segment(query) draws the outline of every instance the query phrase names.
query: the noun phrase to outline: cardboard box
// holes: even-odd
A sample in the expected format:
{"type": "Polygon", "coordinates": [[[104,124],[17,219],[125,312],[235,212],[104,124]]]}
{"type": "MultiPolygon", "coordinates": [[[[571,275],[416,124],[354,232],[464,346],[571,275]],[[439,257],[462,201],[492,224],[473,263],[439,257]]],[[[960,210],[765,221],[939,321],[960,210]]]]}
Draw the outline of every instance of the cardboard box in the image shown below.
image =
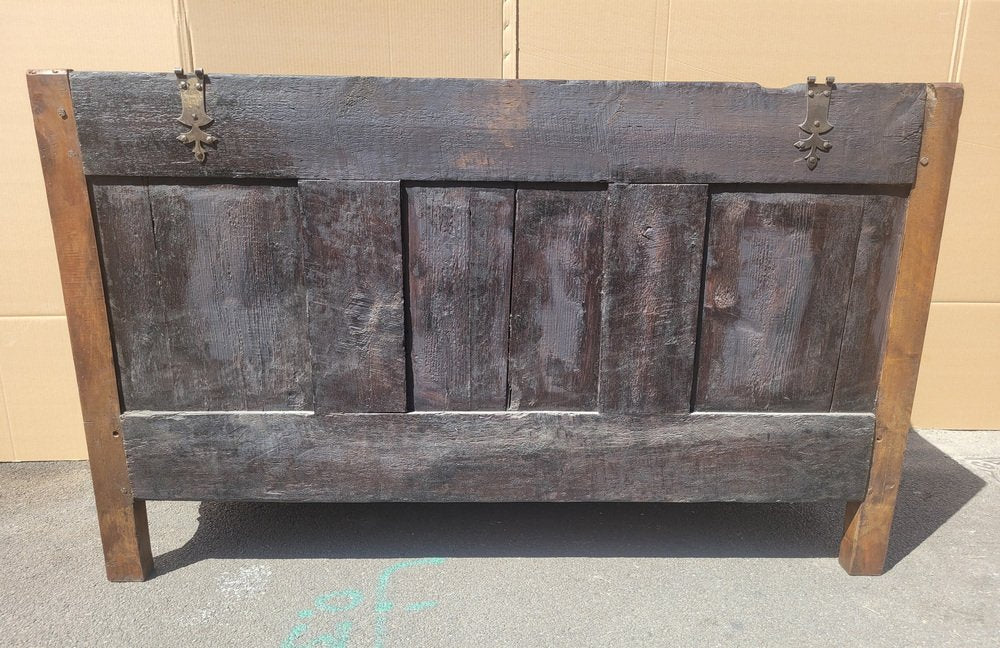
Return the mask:
{"type": "Polygon", "coordinates": [[[666,73],[668,80],[735,81],[756,82],[766,86],[781,86],[804,82],[808,74],[822,78],[831,74],[843,82],[923,82],[948,80],[960,3],[954,0],[910,0],[903,3],[880,0],[842,0],[824,5],[806,5],[797,0],[734,0],[706,2],[702,0],[671,0],[666,73]]]}
{"type": "Polygon", "coordinates": [[[933,299],[937,301],[960,302],[1000,302],[1000,202],[995,195],[1000,178],[1000,86],[994,76],[1000,63],[1000,3],[995,0],[972,0],[968,5],[968,23],[963,34],[963,46],[956,60],[956,79],[965,84],[966,91],[955,165],[933,299]]]}
{"type": "Polygon", "coordinates": [[[913,426],[919,428],[975,429],[1000,429],[1000,304],[937,303],[932,305],[921,365],[912,422],[913,426]]]}
{"type": "Polygon", "coordinates": [[[0,374],[2,378],[12,453],[17,460],[80,459],[87,458],[82,419],[66,321],[62,316],[0,318],[0,374]]]}
{"type": "Polygon", "coordinates": [[[6,351],[0,361],[0,460],[19,458],[57,459],[82,456],[82,429],[65,331],[61,290],[24,79],[25,69],[39,67],[116,70],[169,70],[177,66],[253,74],[309,74],[749,81],[777,87],[802,82],[807,75],[835,75],[842,81],[961,81],[966,84],[966,103],[935,292],[939,302],[974,302],[934,305],[913,422],[920,426],[1000,428],[1000,403],[997,392],[1000,289],[1000,203],[991,195],[1000,173],[1000,156],[995,155],[1000,126],[996,116],[1000,93],[991,75],[1000,55],[1000,3],[995,0],[844,0],[818,15],[795,0],[580,0],[570,3],[547,0],[265,0],[251,3],[234,0],[146,0],[142,2],[43,0],[32,3],[7,3],[0,29],[5,55],[0,61],[0,119],[5,125],[5,156],[0,159],[0,343],[6,351]],[[26,414],[34,407],[44,410],[37,419],[26,414]]]}
{"type": "Polygon", "coordinates": [[[663,80],[666,60],[668,0],[640,0],[629,2],[604,2],[597,0],[578,1],[571,4],[556,2],[534,2],[521,0],[518,9],[518,78],[569,79],[628,79],[663,80]]]}
{"type": "Polygon", "coordinates": [[[186,0],[185,4],[193,62],[211,72],[261,74],[367,75],[424,77],[443,76],[500,78],[502,73],[502,9],[500,0],[385,0],[374,2],[367,0],[300,0],[296,2],[265,0],[249,3],[236,0],[201,2],[186,0]]]}

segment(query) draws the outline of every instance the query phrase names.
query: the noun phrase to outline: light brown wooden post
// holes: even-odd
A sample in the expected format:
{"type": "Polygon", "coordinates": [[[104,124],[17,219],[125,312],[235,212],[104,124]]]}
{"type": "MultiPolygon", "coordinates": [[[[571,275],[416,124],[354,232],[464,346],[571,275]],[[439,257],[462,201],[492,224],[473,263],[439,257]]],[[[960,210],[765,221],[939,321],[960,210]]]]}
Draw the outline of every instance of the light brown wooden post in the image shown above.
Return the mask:
{"type": "Polygon", "coordinates": [[[108,578],[113,581],[143,581],[153,569],[144,501],[133,499],[126,467],[120,428],[120,405],[99,259],[86,179],[83,170],[67,71],[30,71],[27,76],[28,86],[57,252],[86,435],[90,465],[108,578]]]}
{"type": "Polygon", "coordinates": [[[875,441],[867,494],[863,502],[848,502],[845,529],[840,548],[840,563],[851,575],[879,575],[883,570],[897,495],[930,302],[957,139],[958,123],[963,101],[963,88],[957,84],[928,85],[923,135],[916,181],[911,191],[906,212],[903,239],[889,319],[888,338],[877,391],[875,441]]]}

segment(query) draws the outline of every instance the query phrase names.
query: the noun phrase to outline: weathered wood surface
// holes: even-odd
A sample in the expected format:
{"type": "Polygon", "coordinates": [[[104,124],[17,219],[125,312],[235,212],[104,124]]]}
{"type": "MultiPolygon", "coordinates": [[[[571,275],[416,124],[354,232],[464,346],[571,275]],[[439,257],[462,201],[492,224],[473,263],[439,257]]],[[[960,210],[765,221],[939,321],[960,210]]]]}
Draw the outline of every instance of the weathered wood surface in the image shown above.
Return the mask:
{"type": "Polygon", "coordinates": [[[109,313],[114,327],[114,342],[123,408],[128,409],[145,409],[169,407],[185,407],[175,390],[164,307],[160,291],[161,276],[157,269],[157,247],[153,231],[149,192],[145,182],[130,185],[127,178],[125,182],[93,181],[90,187],[102,255],[109,313]]]}
{"type": "Polygon", "coordinates": [[[407,218],[413,395],[415,410],[504,410],[506,405],[512,245],[515,188],[488,188],[468,186],[410,186],[405,189],[407,218]]]}
{"type": "Polygon", "coordinates": [[[209,499],[315,501],[573,501],[596,500],[680,501],[810,501],[859,497],[864,491],[872,443],[873,417],[869,414],[772,415],[764,414],[704,414],[651,417],[616,417],[574,413],[432,413],[315,416],[259,413],[197,414],[129,413],[124,418],[130,472],[138,494],[151,499],[209,499]]]}
{"type": "Polygon", "coordinates": [[[920,154],[927,164],[919,167],[915,185],[909,196],[894,290],[890,307],[886,349],[879,376],[874,447],[868,487],[863,501],[850,502],[847,507],[845,531],[840,546],[840,564],[850,573],[856,575],[874,575],[882,573],[887,553],[888,543],[901,476],[904,454],[930,303],[958,135],[958,126],[963,100],[963,86],[955,84],[928,86],[926,124],[920,154]]]}
{"type": "Polygon", "coordinates": [[[215,120],[206,130],[220,139],[203,165],[175,138],[183,130],[175,120],[180,106],[174,74],[74,72],[72,81],[86,172],[98,175],[179,175],[437,181],[511,181],[708,183],[713,182],[910,184],[915,174],[926,87],[921,84],[838,84],[830,108],[832,149],[811,172],[793,145],[803,135],[798,127],[806,113],[805,84],[770,90],[753,84],[457,79],[427,79],[210,75],[206,96],[207,111],[215,120]]]}
{"type": "Polygon", "coordinates": [[[157,245],[156,261],[169,338],[173,384],[179,409],[311,409],[305,313],[305,289],[301,244],[301,220],[295,187],[256,185],[149,185],[152,227],[157,245]]]}
{"type": "Polygon", "coordinates": [[[600,348],[600,300],[604,211],[607,203],[604,188],[528,189],[517,190],[517,210],[514,243],[508,376],[510,409],[596,410],[600,348]]]}
{"type": "Polygon", "coordinates": [[[163,408],[194,410],[254,410],[311,409],[311,392],[306,334],[305,288],[300,245],[301,222],[295,187],[232,184],[131,186],[119,184],[94,185],[94,197],[108,273],[108,288],[119,358],[125,367],[120,376],[126,409],[163,408]]]}
{"type": "Polygon", "coordinates": [[[698,410],[787,411],[830,411],[864,204],[863,196],[783,193],[725,193],[712,195],[695,405],[698,410]]]}
{"type": "Polygon", "coordinates": [[[76,121],[66,73],[57,71],[32,71],[26,77],[53,230],[75,367],[95,500],[108,580],[116,581],[142,581],[152,571],[152,557],[149,539],[145,502],[135,498],[127,473],[119,418],[120,404],[100,262],[86,180],[81,162],[76,121]]]}
{"type": "Polygon", "coordinates": [[[307,181],[299,184],[305,226],[306,268],[308,286],[309,344],[312,354],[312,370],[315,389],[314,404],[316,412],[398,412],[407,410],[406,361],[404,342],[403,288],[400,187],[398,182],[341,182],[307,181]]]}
{"type": "Polygon", "coordinates": [[[854,269],[831,411],[874,411],[877,385],[888,321],[888,312],[894,286],[906,204],[906,198],[901,196],[875,195],[865,198],[864,213],[854,269]]]}
{"type": "Polygon", "coordinates": [[[650,414],[687,412],[690,408],[707,204],[707,187],[703,185],[647,185],[612,185],[609,189],[604,242],[599,409],[608,413],[650,414]]]}

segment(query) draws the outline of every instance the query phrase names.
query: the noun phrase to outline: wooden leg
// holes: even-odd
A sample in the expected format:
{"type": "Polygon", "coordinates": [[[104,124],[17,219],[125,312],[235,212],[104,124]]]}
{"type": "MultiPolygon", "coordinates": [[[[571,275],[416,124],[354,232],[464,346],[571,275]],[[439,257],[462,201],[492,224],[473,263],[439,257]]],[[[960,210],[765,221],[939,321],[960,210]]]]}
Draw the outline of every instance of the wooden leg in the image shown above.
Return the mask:
{"type": "MultiPolygon", "coordinates": [[[[877,444],[886,444],[886,435],[876,442],[875,454],[889,455],[878,467],[878,474],[874,462],[869,481],[869,487],[865,501],[847,503],[845,519],[845,529],[840,548],[840,564],[850,575],[878,575],[882,573],[888,550],[888,545],[901,473],[903,452],[907,432],[903,431],[897,438],[902,447],[882,450],[877,444]]],[[[876,438],[879,439],[879,422],[876,426],[876,438]]]]}
{"type": "Polygon", "coordinates": [[[68,77],[66,71],[31,71],[27,79],[54,234],[86,435],[90,465],[108,578],[113,581],[143,581],[153,569],[144,501],[134,500],[126,468],[120,423],[120,402],[100,265],[86,179],[82,164],[68,77]]]}
{"type": "MultiPolygon", "coordinates": [[[[153,565],[148,530],[145,501],[134,499],[126,469],[124,452],[118,420],[113,427],[100,429],[89,422],[85,422],[92,480],[108,580],[118,582],[143,581],[150,575],[153,565]]],[[[81,383],[81,394],[86,390],[81,383]]],[[[117,408],[117,394],[114,402],[117,408]]]]}
{"type": "Polygon", "coordinates": [[[867,493],[864,501],[848,503],[845,530],[840,549],[840,563],[851,575],[879,575],[883,570],[901,474],[905,447],[929,308],[957,137],[963,94],[961,86],[950,84],[928,85],[923,136],[916,180],[909,197],[883,360],[879,380],[876,410],[876,424],[872,463],[867,493]]]}

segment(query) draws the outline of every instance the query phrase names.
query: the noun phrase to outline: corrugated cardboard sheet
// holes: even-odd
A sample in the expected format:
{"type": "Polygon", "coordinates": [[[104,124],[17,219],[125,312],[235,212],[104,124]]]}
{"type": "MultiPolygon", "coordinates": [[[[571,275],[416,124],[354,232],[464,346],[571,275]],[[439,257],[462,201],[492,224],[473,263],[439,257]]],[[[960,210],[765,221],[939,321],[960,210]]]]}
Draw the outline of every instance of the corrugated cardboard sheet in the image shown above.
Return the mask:
{"type": "Polygon", "coordinates": [[[6,4],[0,31],[5,53],[0,62],[0,119],[5,126],[5,152],[0,164],[0,459],[82,458],[84,451],[57,269],[23,76],[28,67],[124,70],[168,70],[179,65],[240,73],[751,81],[775,87],[800,82],[808,75],[835,75],[843,81],[963,81],[966,85],[966,106],[935,294],[932,312],[914,418],[917,426],[1000,428],[1000,316],[1000,203],[991,196],[999,177],[1000,87],[990,75],[1000,59],[1000,3],[995,0],[841,0],[834,9],[817,13],[796,0],[576,0],[314,0],[241,2],[236,0],[149,0],[142,2],[45,0],[6,4]]]}

